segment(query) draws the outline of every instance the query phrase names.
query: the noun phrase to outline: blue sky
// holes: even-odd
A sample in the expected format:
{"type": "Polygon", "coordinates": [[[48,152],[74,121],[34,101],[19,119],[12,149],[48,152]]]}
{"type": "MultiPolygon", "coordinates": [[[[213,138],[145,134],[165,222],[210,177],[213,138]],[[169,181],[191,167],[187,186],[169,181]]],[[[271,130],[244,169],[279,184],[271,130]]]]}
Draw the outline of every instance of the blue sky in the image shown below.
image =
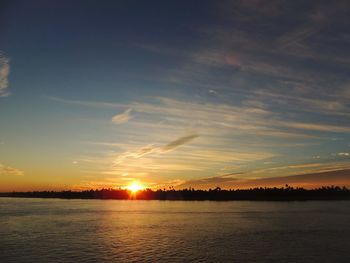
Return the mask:
{"type": "MultiPolygon", "coordinates": [[[[136,180],[148,187],[235,187],[241,185],[255,185],[263,179],[280,178],[279,184],[284,184],[286,176],[329,172],[329,184],[349,184],[350,116],[350,38],[349,21],[350,5],[345,1],[282,1],[244,0],[239,1],[3,1],[0,5],[0,177],[3,186],[0,190],[108,187],[122,187],[136,180]],[[341,179],[332,175],[334,171],[343,173],[341,179]]],[[[294,182],[305,187],[320,185],[316,175],[313,180],[294,182]]]]}

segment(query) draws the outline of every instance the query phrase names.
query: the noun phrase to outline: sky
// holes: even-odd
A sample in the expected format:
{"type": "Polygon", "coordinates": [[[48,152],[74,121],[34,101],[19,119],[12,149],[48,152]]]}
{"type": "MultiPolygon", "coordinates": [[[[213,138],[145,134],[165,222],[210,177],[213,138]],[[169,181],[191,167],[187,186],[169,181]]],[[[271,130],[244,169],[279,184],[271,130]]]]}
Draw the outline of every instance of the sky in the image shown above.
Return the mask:
{"type": "Polygon", "coordinates": [[[350,7],[349,1],[290,1],[278,0],[196,1],[133,1],[86,1],[3,0],[0,4],[0,191],[47,190],[105,188],[120,188],[135,182],[149,188],[240,188],[260,186],[281,186],[287,184],[309,188],[324,185],[350,186],[350,7]]]}

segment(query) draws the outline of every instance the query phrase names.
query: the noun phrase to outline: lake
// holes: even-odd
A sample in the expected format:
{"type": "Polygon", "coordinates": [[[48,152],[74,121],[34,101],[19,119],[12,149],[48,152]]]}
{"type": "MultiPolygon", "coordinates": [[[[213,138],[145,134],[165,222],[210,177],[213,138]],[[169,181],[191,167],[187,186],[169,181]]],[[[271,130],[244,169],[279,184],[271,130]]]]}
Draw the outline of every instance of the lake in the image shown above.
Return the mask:
{"type": "Polygon", "coordinates": [[[350,262],[350,201],[267,202],[239,201],[222,202],[206,201],[132,201],[106,200],[80,200],[0,198],[0,262],[214,262],[350,262]]]}

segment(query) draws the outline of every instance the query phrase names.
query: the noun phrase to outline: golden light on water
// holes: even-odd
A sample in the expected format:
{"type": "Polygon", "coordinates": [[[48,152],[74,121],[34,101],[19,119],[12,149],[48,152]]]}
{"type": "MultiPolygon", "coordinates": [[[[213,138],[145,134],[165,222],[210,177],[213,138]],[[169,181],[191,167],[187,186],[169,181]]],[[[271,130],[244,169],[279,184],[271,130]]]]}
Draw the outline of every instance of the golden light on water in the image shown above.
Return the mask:
{"type": "Polygon", "coordinates": [[[127,189],[133,193],[135,193],[139,191],[144,189],[144,186],[143,186],[137,182],[134,182],[128,186],[127,185],[127,189]]]}

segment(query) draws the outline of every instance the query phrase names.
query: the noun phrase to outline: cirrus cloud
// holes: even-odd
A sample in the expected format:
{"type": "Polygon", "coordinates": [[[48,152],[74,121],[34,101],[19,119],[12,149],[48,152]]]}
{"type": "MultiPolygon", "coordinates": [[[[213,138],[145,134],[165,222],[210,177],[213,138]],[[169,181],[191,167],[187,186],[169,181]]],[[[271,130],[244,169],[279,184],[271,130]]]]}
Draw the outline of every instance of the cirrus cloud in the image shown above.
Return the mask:
{"type": "Polygon", "coordinates": [[[0,163],[0,175],[15,175],[20,176],[24,174],[24,172],[16,168],[8,166],[6,166],[0,163]]]}
{"type": "Polygon", "coordinates": [[[127,109],[123,112],[114,116],[113,115],[112,122],[115,123],[119,124],[124,123],[130,120],[131,116],[130,114],[131,110],[131,108],[127,109]]]}
{"type": "Polygon", "coordinates": [[[124,161],[124,159],[129,158],[127,157],[139,158],[146,155],[153,153],[163,153],[174,150],[176,148],[182,145],[186,144],[196,138],[200,136],[196,134],[192,134],[190,135],[184,136],[172,141],[161,147],[157,147],[153,145],[149,145],[142,148],[136,151],[123,153],[122,155],[118,156],[118,158],[113,163],[118,164],[124,161]]]}
{"type": "Polygon", "coordinates": [[[7,92],[8,86],[8,76],[10,72],[10,70],[9,59],[6,57],[0,52],[0,97],[3,97],[8,96],[9,93],[7,92]]]}
{"type": "Polygon", "coordinates": [[[193,135],[184,136],[173,141],[165,145],[161,150],[164,152],[170,151],[177,147],[187,143],[194,139],[198,137],[200,135],[195,134],[191,134],[193,135]]]}

